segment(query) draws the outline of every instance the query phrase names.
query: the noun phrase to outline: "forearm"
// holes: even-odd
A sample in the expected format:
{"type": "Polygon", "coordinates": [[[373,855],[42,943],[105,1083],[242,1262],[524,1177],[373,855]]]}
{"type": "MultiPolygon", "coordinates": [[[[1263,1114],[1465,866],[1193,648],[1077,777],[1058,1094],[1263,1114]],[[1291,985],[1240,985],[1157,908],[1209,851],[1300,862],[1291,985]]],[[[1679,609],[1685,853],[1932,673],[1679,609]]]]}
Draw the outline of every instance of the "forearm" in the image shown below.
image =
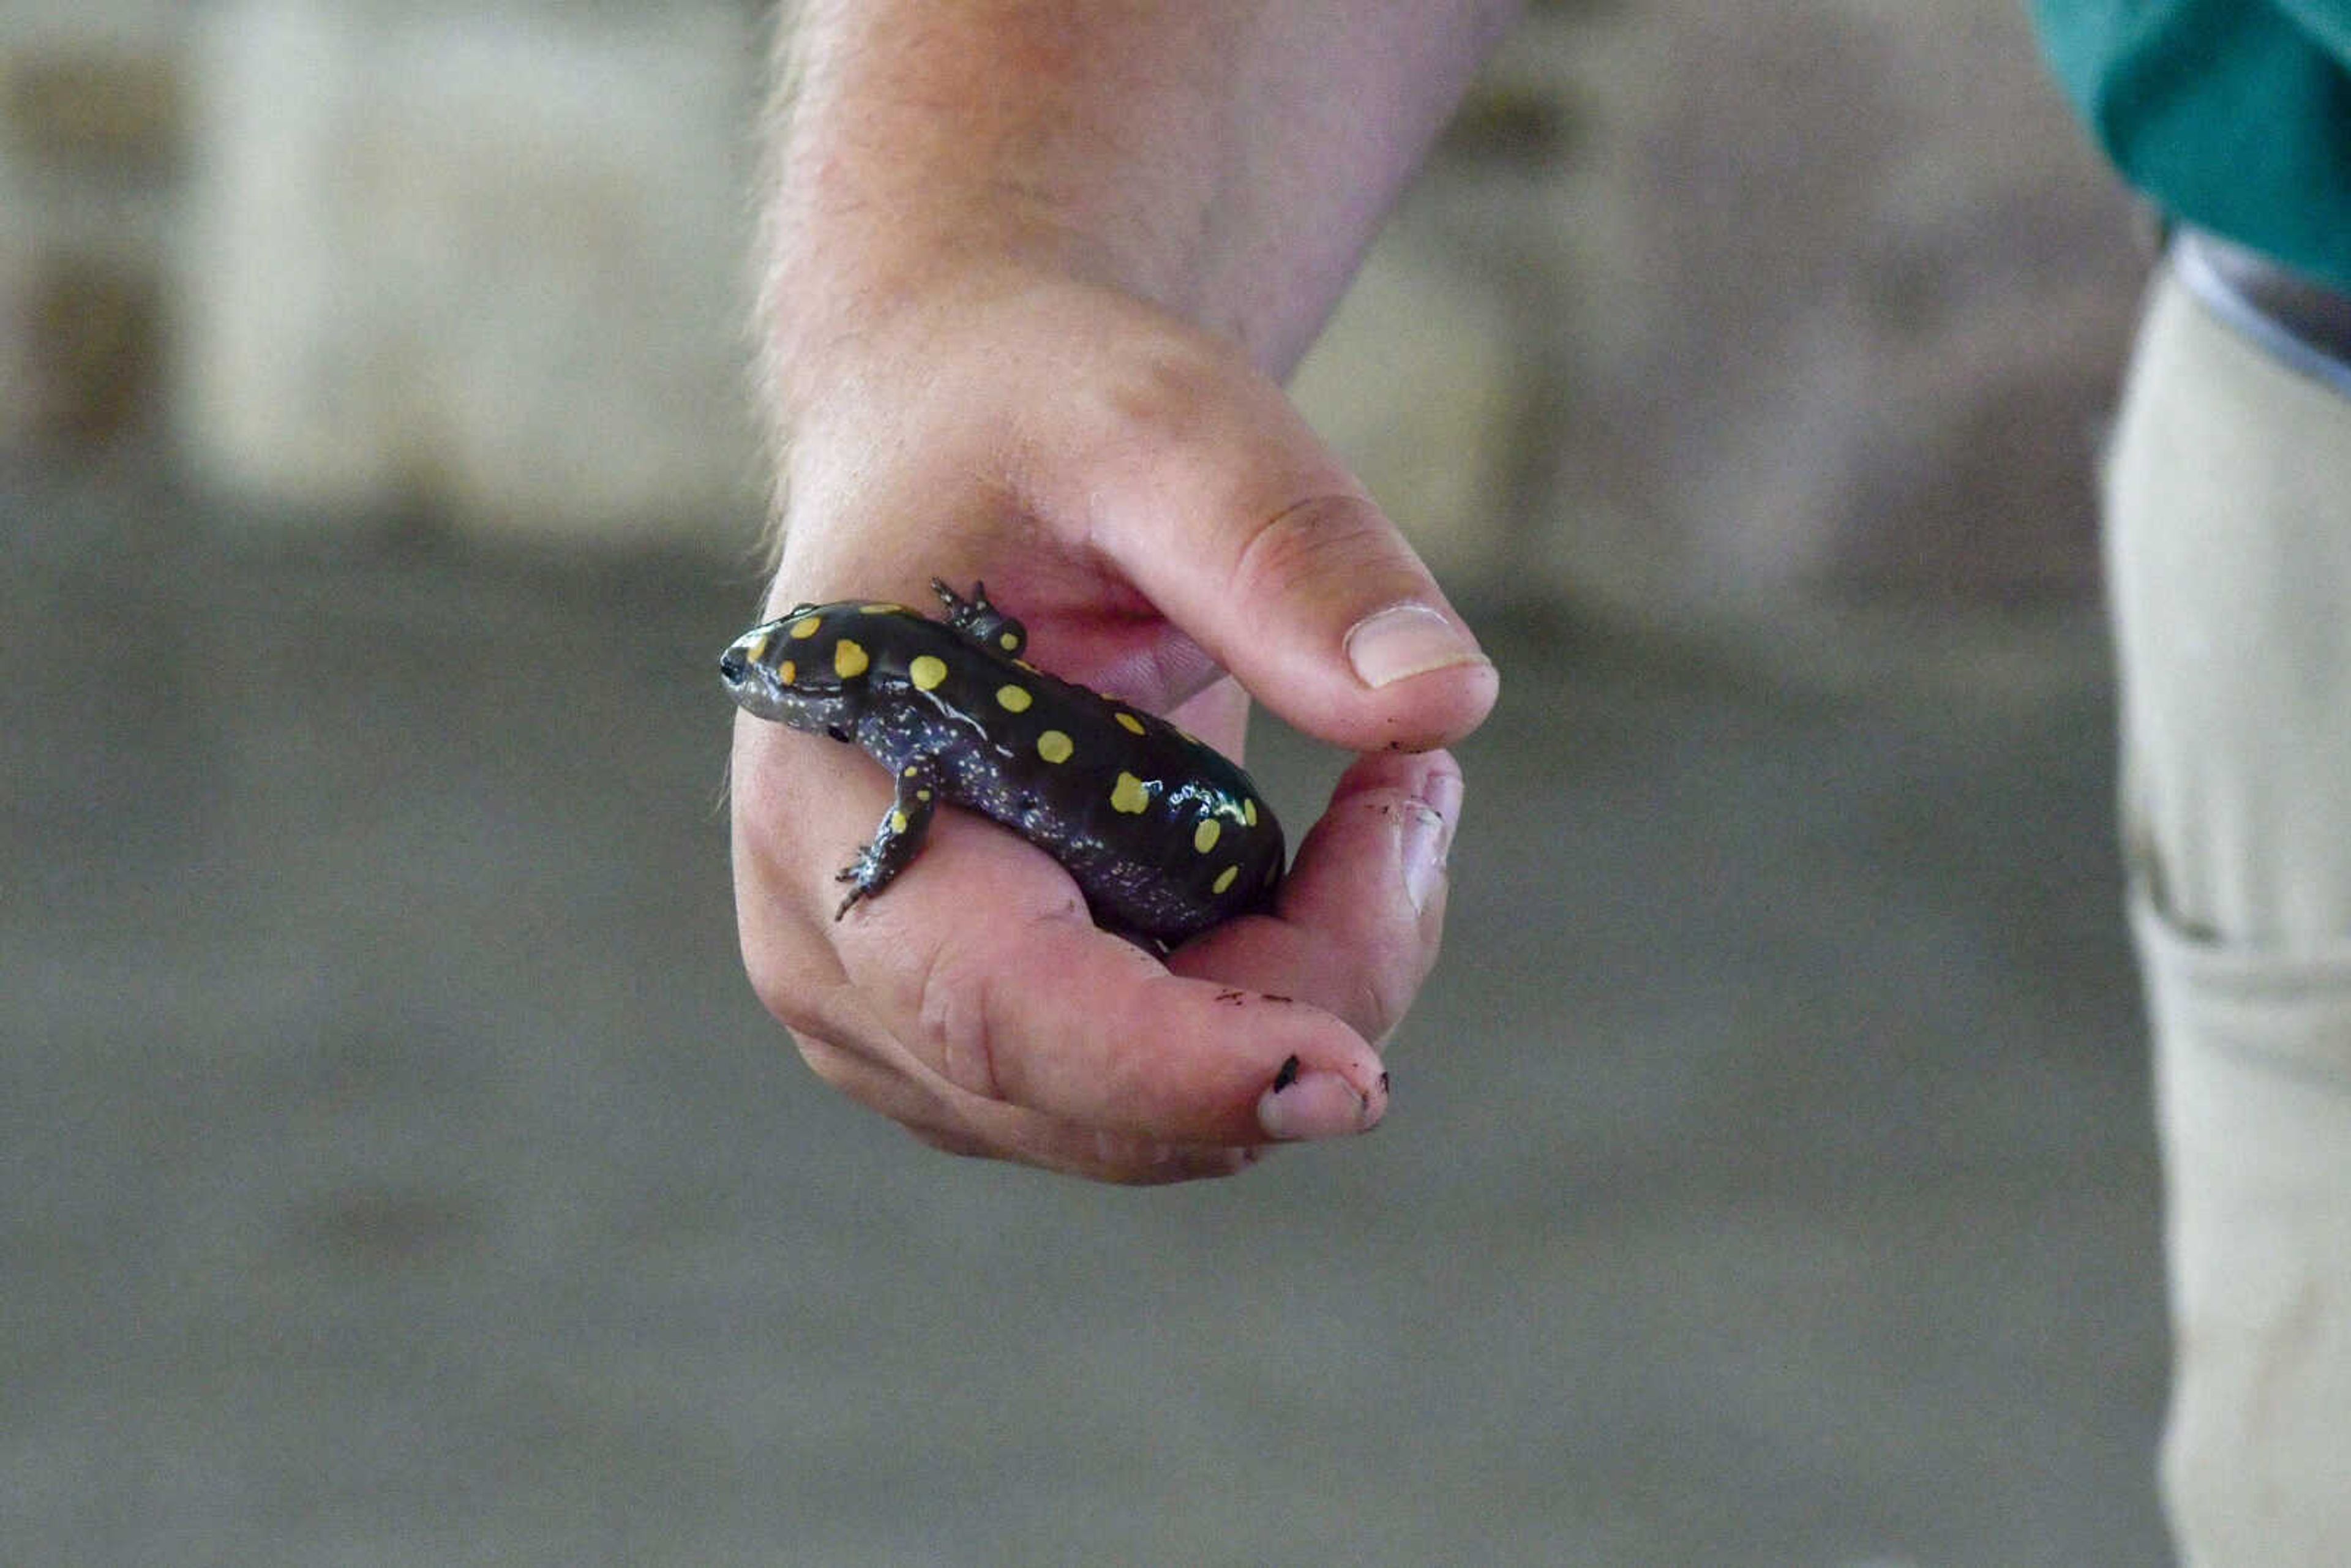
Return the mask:
{"type": "Polygon", "coordinates": [[[801,0],[785,51],[763,195],[760,347],[778,448],[782,547],[768,613],[806,597],[922,600],[926,578],[983,581],[1026,621],[1036,664],[1171,720],[1238,758],[1251,696],[1309,734],[1360,752],[1268,910],[1228,923],[1169,955],[1165,967],[1092,925],[1071,876],[1017,839],[958,812],[941,812],[920,863],[873,909],[839,917],[838,848],[868,829],[891,791],[880,776],[746,717],[730,776],[743,952],[761,997],[827,1080],[940,1145],[1121,1180],[1165,1180],[1237,1170],[1266,1141],[1361,1132],[1388,1095],[1377,1051],[1435,959],[1459,774],[1437,748],[1473,730],[1495,700],[1496,674],[1415,553],[1271,380],[1301,355],[1510,7],[1495,0],[801,0]]]}
{"type": "MultiPolygon", "coordinates": [[[[858,329],[940,267],[989,256],[1020,258],[1120,287],[1241,344],[1262,370],[1285,374],[1322,323],[1384,213],[1516,6],[1505,0],[1350,0],[1346,3],[1153,4],[1041,0],[806,0],[789,32],[769,164],[762,323],[770,354],[788,359],[817,334],[858,329]]],[[[776,366],[787,403],[792,367],[776,366]]]]}

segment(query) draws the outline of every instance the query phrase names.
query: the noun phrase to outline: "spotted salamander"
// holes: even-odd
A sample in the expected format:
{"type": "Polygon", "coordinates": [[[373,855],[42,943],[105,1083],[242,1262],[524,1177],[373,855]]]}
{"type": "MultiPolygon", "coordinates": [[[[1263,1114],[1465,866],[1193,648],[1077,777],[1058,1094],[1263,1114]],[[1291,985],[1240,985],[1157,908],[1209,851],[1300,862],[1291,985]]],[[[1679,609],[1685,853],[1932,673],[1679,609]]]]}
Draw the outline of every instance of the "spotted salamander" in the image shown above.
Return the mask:
{"type": "Polygon", "coordinates": [[[835,917],[882,891],[915,858],[936,805],[943,800],[982,812],[1047,851],[1072,874],[1098,923],[1171,944],[1261,904],[1283,875],[1283,835],[1270,810],[1241,768],[1165,721],[1040,671],[1019,657],[1027,643],[1022,624],[988,603],[983,584],[967,600],[935,579],[944,622],[896,604],[851,601],[799,607],[743,634],[720,658],[720,675],[736,703],[755,716],[860,747],[895,776],[894,799],[869,845],[837,878],[851,886],[835,917]]]}

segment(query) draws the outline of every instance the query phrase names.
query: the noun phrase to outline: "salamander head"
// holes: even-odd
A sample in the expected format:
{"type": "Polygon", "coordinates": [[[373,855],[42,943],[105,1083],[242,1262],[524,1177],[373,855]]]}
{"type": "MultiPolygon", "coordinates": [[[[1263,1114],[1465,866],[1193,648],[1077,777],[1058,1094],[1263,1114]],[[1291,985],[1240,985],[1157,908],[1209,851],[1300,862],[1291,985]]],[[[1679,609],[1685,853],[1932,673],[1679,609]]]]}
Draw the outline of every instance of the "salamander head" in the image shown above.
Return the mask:
{"type": "Polygon", "coordinates": [[[855,606],[802,606],[777,620],[751,629],[731,645],[718,661],[722,681],[735,703],[755,716],[808,732],[841,731],[852,723],[862,705],[871,654],[856,638],[855,606]]]}

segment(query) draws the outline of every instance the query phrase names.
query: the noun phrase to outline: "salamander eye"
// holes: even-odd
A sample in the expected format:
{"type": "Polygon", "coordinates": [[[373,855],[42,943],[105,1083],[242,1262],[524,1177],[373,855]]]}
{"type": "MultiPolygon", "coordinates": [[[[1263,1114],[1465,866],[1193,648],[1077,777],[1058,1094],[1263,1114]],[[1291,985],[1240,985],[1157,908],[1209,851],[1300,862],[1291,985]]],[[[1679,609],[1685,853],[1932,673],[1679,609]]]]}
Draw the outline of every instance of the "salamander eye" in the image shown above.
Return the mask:
{"type": "Polygon", "coordinates": [[[831,738],[839,742],[849,743],[852,737],[849,731],[841,726],[832,725],[826,727],[825,733],[831,738]]]}

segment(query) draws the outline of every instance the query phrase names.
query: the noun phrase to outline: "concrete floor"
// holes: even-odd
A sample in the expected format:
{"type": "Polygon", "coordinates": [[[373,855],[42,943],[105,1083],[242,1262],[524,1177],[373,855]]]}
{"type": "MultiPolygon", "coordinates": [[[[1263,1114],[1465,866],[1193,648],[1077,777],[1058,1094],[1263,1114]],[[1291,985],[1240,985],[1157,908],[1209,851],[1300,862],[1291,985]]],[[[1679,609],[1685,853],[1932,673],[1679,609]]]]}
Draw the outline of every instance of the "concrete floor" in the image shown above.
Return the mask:
{"type": "MultiPolygon", "coordinates": [[[[1930,630],[1889,612],[1834,643],[1710,647],[1499,618],[1504,706],[1473,745],[1447,960],[1394,1051],[1396,1108],[1375,1137],[1286,1155],[1230,1184],[1112,1191],[935,1156],[820,1088],[756,1007],[735,965],[717,796],[727,711],[709,672],[752,587],[676,561],[548,570],[423,547],[326,551],[224,541],[219,520],[140,479],[4,473],[0,499],[0,1556],[12,1564],[1522,1563],[1995,1568],[2162,1562],[2150,1473],[2165,1354],[2143,1057],[2106,828],[2108,716],[2093,628],[2077,616],[1930,630]]],[[[1326,755],[1268,736],[1259,773],[1300,822],[1335,768],[1326,755]]]]}

